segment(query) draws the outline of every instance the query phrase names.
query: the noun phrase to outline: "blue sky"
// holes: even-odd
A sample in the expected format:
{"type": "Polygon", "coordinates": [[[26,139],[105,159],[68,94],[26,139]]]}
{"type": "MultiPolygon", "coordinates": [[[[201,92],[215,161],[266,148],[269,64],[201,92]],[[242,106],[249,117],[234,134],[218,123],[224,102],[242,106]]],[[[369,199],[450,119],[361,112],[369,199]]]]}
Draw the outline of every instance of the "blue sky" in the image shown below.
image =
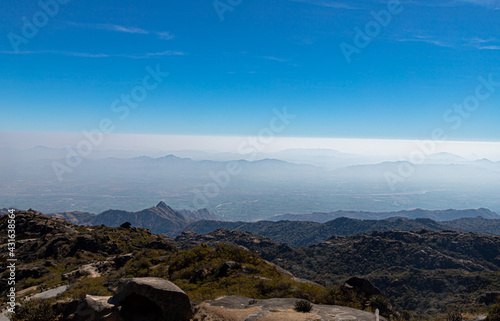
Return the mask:
{"type": "MultiPolygon", "coordinates": [[[[276,0],[243,0],[220,20],[212,1],[142,1],[130,0],[89,2],[73,0],[59,6],[59,10],[37,34],[14,49],[9,38],[14,34],[21,36],[25,22],[33,19],[41,9],[35,0],[1,1],[0,42],[0,131],[78,132],[97,127],[100,120],[106,117],[115,120],[116,133],[176,135],[254,135],[273,118],[273,108],[285,108],[297,116],[280,136],[405,139],[428,139],[434,127],[444,128],[450,140],[498,141],[500,137],[500,87],[456,128],[442,119],[445,112],[474,92],[479,83],[478,76],[500,80],[500,5],[495,1],[456,0],[442,1],[401,1],[402,13],[392,15],[391,21],[348,64],[340,48],[341,43],[353,43],[356,27],[363,29],[373,18],[370,11],[388,10],[384,1],[276,0]],[[122,121],[111,109],[113,101],[142,83],[147,65],[170,74],[156,89],[149,91],[146,99],[122,121]]],[[[234,4],[238,1],[220,1],[234,4]]]]}

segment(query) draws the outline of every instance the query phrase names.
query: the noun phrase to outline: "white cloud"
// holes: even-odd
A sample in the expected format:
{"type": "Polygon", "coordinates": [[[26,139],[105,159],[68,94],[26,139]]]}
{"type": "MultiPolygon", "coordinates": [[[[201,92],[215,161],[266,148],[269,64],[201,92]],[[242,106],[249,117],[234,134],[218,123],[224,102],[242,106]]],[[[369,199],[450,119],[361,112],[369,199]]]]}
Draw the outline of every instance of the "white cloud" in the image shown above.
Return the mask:
{"type": "Polygon", "coordinates": [[[286,59],[270,56],[263,56],[265,57],[260,57],[263,59],[276,61],[281,62],[288,62],[292,59],[286,59]]]}
{"type": "Polygon", "coordinates": [[[126,27],[118,25],[108,24],[96,24],[95,23],[94,28],[99,29],[111,31],[124,32],[124,33],[141,34],[149,34],[150,32],[146,30],[138,28],[132,27],[126,27]]]}
{"type": "Polygon", "coordinates": [[[159,32],[155,33],[157,34],[159,38],[165,40],[169,40],[174,39],[174,36],[169,32],[159,32]]]}
{"type": "Polygon", "coordinates": [[[441,47],[452,48],[456,46],[441,40],[438,40],[434,38],[423,36],[413,36],[415,37],[410,37],[398,39],[399,42],[421,42],[441,47]]]}
{"type": "Polygon", "coordinates": [[[148,30],[136,27],[127,26],[112,24],[105,24],[97,23],[91,24],[85,23],[65,22],[68,24],[76,27],[85,28],[89,28],[93,29],[109,31],[114,32],[118,32],[132,34],[151,35],[156,35],[159,39],[164,40],[171,40],[175,38],[175,37],[171,32],[167,31],[156,31],[148,30]]]}
{"type": "Polygon", "coordinates": [[[151,56],[149,57],[156,56],[181,56],[186,54],[184,52],[176,51],[162,51],[164,52],[147,53],[146,56],[151,56]]]}
{"type": "Polygon", "coordinates": [[[500,9],[500,5],[497,0],[457,0],[454,2],[465,4],[469,4],[486,7],[495,9],[500,9]]]}
{"type": "Polygon", "coordinates": [[[19,55],[35,55],[48,54],[69,56],[73,57],[96,58],[101,58],[116,57],[120,58],[141,59],[146,59],[155,57],[166,56],[180,56],[187,55],[183,52],[179,51],[171,51],[157,52],[141,54],[112,54],[96,53],[76,52],[66,51],[44,50],[38,51],[0,51],[0,54],[19,55]]]}
{"type": "Polygon", "coordinates": [[[477,37],[469,39],[461,39],[449,40],[437,39],[437,37],[426,36],[418,35],[412,36],[406,36],[406,37],[397,39],[397,41],[402,42],[420,42],[429,44],[441,47],[452,48],[473,48],[481,50],[500,50],[500,40],[496,38],[481,38],[477,37]]]}
{"type": "Polygon", "coordinates": [[[486,46],[478,47],[478,49],[483,50],[500,50],[500,46],[498,45],[488,45],[490,46],[486,46]]]}
{"type": "Polygon", "coordinates": [[[350,3],[337,1],[327,0],[292,0],[290,1],[305,3],[312,5],[331,8],[350,10],[357,10],[362,8],[355,6],[354,6],[350,3]]]}

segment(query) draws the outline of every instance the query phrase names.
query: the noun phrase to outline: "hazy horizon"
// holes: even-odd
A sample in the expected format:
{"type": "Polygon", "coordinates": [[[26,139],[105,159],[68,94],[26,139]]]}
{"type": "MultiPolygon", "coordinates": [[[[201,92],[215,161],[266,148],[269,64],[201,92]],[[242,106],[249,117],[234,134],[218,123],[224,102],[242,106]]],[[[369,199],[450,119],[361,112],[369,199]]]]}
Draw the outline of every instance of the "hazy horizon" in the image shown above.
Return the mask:
{"type": "MultiPolygon", "coordinates": [[[[432,149],[424,150],[428,155],[442,153],[454,154],[471,160],[487,158],[493,161],[500,161],[500,142],[424,140],[373,139],[339,138],[291,137],[273,137],[268,141],[258,144],[258,136],[207,136],[171,135],[118,134],[105,134],[102,143],[92,147],[92,151],[119,151],[154,152],[199,151],[211,153],[239,153],[238,146],[250,139],[254,139],[258,145],[260,153],[272,153],[296,149],[320,149],[338,151],[344,153],[371,156],[381,156],[407,158],[412,151],[422,149],[418,146],[425,144],[434,144],[432,149]]],[[[77,148],[78,143],[88,138],[81,133],[67,133],[45,132],[41,133],[25,132],[0,132],[0,148],[11,148],[21,150],[42,146],[50,148],[77,148]]]]}

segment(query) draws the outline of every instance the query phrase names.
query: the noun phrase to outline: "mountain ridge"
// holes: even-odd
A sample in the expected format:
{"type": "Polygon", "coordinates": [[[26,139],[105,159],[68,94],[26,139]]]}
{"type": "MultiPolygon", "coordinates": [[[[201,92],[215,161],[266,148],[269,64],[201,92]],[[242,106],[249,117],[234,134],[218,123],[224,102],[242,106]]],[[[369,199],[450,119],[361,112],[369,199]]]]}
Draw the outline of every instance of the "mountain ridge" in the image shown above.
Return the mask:
{"type": "Polygon", "coordinates": [[[428,218],[437,221],[446,221],[469,217],[473,218],[479,216],[488,219],[500,219],[500,215],[486,208],[470,209],[457,210],[453,209],[439,210],[427,210],[419,208],[411,210],[404,210],[393,212],[380,212],[356,211],[345,211],[341,210],[333,212],[316,212],[309,214],[282,214],[273,216],[264,220],[273,221],[285,220],[302,221],[310,221],[322,223],[341,217],[344,217],[356,219],[385,219],[393,217],[401,217],[413,219],[422,218],[428,218]]]}
{"type": "MultiPolygon", "coordinates": [[[[135,212],[111,209],[96,215],[85,212],[70,212],[52,213],[46,215],[65,219],[77,225],[99,225],[103,224],[110,227],[117,227],[126,222],[130,222],[132,226],[150,229],[153,233],[162,233],[174,238],[184,231],[189,230],[201,234],[207,234],[220,228],[244,231],[268,237],[277,242],[287,243],[294,247],[301,246],[307,246],[321,242],[332,236],[352,235],[375,231],[386,231],[393,230],[414,231],[423,229],[440,231],[452,229],[463,232],[478,232],[495,235],[500,234],[500,219],[486,219],[479,216],[472,218],[464,218],[448,221],[436,221],[429,218],[418,218],[412,219],[401,217],[390,217],[378,220],[368,219],[362,220],[342,216],[323,223],[297,220],[243,222],[222,221],[207,209],[193,210],[175,210],[162,201],[155,206],[135,212]]],[[[487,209],[431,211],[418,209],[413,211],[403,211],[409,213],[423,213],[429,216],[435,216],[443,213],[449,217],[460,216],[455,213],[480,214],[495,214],[487,209]]],[[[374,216],[378,213],[337,211],[332,213],[360,213],[374,216]]],[[[387,216],[400,212],[386,212],[387,216]]]]}

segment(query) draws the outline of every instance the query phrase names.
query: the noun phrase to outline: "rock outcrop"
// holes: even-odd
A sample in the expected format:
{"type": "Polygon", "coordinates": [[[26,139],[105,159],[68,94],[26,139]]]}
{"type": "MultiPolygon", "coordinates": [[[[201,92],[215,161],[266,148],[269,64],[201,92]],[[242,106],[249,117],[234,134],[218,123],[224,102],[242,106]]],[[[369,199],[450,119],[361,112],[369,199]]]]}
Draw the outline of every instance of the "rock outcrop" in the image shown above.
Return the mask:
{"type": "Polygon", "coordinates": [[[356,277],[352,277],[344,283],[344,287],[349,288],[355,289],[357,291],[362,293],[366,296],[379,295],[381,294],[381,291],[377,288],[369,281],[367,279],[356,277]]]}
{"type": "Polygon", "coordinates": [[[65,307],[63,313],[63,320],[72,321],[86,321],[90,320],[103,321],[126,321],[120,315],[120,308],[109,303],[110,297],[104,297],[87,295],[83,300],[70,302],[65,307]]]}
{"type": "MultiPolygon", "coordinates": [[[[298,299],[286,298],[281,298],[261,300],[254,300],[249,298],[238,296],[228,296],[204,303],[199,306],[193,319],[195,321],[257,321],[300,320],[304,321],[309,320],[344,320],[367,321],[374,321],[376,318],[374,313],[359,310],[342,306],[324,305],[319,305],[313,304],[310,312],[306,313],[297,312],[294,308],[298,299]]],[[[380,317],[380,320],[385,321],[385,318],[380,317]]]]}
{"type": "Polygon", "coordinates": [[[140,278],[122,279],[118,281],[114,296],[103,297],[87,295],[84,299],[78,301],[64,302],[58,302],[62,307],[62,320],[73,321],[142,321],[146,320],[151,321],[188,321],[193,316],[189,298],[181,289],[169,281],[159,278],[148,277],[140,278]]]}
{"type": "Polygon", "coordinates": [[[491,292],[487,292],[483,294],[476,299],[476,303],[480,303],[479,304],[483,303],[487,305],[493,304],[499,302],[500,298],[500,292],[498,291],[495,291],[491,292]]]}
{"type": "Polygon", "coordinates": [[[148,316],[151,320],[166,321],[186,321],[190,319],[192,315],[191,303],[187,295],[181,289],[171,282],[164,279],[149,277],[144,278],[139,278],[123,279],[118,282],[116,292],[109,302],[117,306],[121,306],[121,314],[124,319],[128,321],[134,321],[145,320],[148,316]]]}

